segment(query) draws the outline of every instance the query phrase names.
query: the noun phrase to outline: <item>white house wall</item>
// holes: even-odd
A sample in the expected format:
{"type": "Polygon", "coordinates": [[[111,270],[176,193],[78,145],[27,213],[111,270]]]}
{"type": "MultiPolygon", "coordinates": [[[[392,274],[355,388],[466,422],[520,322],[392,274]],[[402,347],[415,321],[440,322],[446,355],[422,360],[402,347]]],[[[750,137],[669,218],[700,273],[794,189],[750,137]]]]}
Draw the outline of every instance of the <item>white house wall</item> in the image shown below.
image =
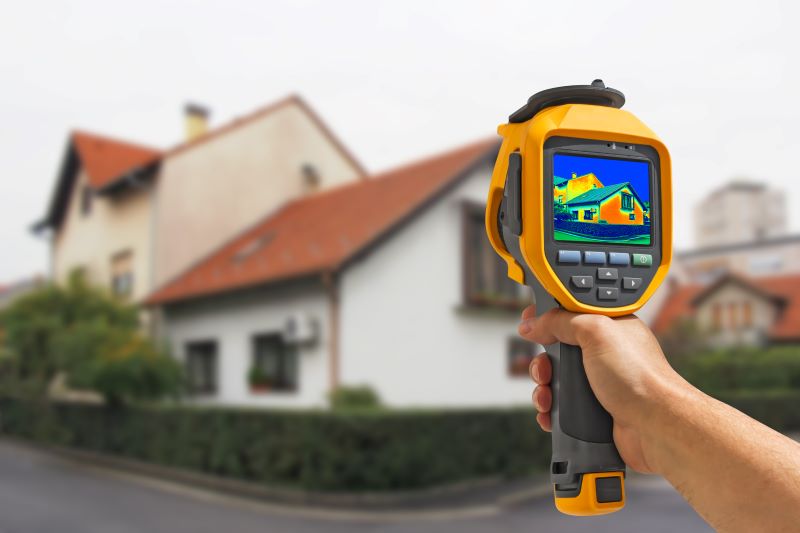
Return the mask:
{"type": "Polygon", "coordinates": [[[218,343],[218,360],[217,391],[215,395],[197,397],[192,400],[202,403],[280,407],[310,407],[326,405],[326,394],[329,388],[328,329],[329,308],[327,296],[319,284],[306,284],[271,291],[251,290],[246,293],[190,303],[165,310],[164,315],[165,332],[171,346],[173,355],[181,361],[185,361],[187,343],[198,341],[213,340],[218,343]],[[252,360],[252,339],[254,335],[282,331],[287,319],[297,312],[315,318],[319,325],[319,337],[312,346],[300,348],[298,390],[291,392],[251,393],[247,378],[252,360]]]}
{"type": "Polygon", "coordinates": [[[360,261],[350,266],[342,275],[341,322],[341,382],[346,385],[371,384],[386,403],[395,406],[434,405],[447,406],[529,404],[532,385],[527,377],[511,377],[508,372],[507,357],[509,339],[515,337],[519,316],[514,313],[463,308],[462,302],[462,248],[461,203],[464,199],[485,203],[491,169],[486,165],[360,261]]]}

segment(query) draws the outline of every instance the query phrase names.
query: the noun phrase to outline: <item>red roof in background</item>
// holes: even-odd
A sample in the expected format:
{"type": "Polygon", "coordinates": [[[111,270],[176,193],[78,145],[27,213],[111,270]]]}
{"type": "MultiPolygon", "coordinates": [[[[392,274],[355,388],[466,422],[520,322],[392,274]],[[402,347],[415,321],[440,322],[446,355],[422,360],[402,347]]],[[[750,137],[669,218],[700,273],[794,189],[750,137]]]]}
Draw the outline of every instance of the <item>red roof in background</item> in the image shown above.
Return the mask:
{"type": "Polygon", "coordinates": [[[499,144],[493,139],[479,142],[393,170],[363,181],[345,185],[291,202],[269,217],[233,239],[204,260],[158,290],[148,298],[148,304],[160,304],[219,293],[266,283],[339,269],[350,259],[373,244],[454,182],[499,144]]]}
{"type": "Polygon", "coordinates": [[[698,285],[688,285],[669,289],[671,293],[661,308],[653,323],[652,328],[656,334],[666,333],[679,320],[683,318],[689,318],[693,316],[694,310],[692,303],[698,295],[702,293],[705,287],[698,285]]]}
{"type": "Polygon", "coordinates": [[[161,155],[160,150],[85,132],[76,131],[71,134],[72,142],[89,179],[91,186],[97,189],[101,188],[120,177],[130,170],[156,162],[161,155]]]}
{"type": "Polygon", "coordinates": [[[701,301],[703,297],[730,283],[742,283],[770,298],[774,299],[782,304],[782,310],[777,321],[773,324],[769,332],[770,338],[777,341],[800,341],[800,274],[786,274],[774,276],[745,278],[739,275],[730,275],[711,285],[692,285],[677,288],[666,301],[654,322],[653,329],[656,333],[665,333],[681,318],[692,318],[695,312],[695,302],[701,301]]]}

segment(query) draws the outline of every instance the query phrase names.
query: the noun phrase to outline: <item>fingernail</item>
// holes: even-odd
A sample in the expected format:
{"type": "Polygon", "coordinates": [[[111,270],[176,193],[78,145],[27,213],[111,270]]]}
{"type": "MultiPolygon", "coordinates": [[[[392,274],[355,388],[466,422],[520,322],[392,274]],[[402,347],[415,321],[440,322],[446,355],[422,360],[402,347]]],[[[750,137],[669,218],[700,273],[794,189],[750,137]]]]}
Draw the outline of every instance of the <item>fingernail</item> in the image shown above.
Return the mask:
{"type": "Polygon", "coordinates": [[[529,326],[528,321],[522,321],[519,325],[519,329],[518,329],[521,334],[525,334],[531,331],[530,324],[529,326]]]}
{"type": "Polygon", "coordinates": [[[537,366],[534,366],[532,373],[534,381],[539,382],[539,371],[537,366]]]}

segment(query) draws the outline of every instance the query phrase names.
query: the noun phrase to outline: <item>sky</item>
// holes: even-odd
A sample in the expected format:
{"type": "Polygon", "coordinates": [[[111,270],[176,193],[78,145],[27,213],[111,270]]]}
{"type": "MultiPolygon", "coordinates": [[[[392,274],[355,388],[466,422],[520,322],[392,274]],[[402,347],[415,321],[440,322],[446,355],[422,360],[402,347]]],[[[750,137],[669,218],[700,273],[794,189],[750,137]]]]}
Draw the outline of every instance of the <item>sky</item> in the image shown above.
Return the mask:
{"type": "Polygon", "coordinates": [[[496,126],[536,91],[553,86],[588,83],[596,77],[627,94],[626,107],[656,131],[672,152],[677,248],[692,246],[691,207],[716,187],[734,178],[757,179],[785,192],[790,206],[790,230],[798,231],[800,196],[795,155],[800,153],[798,96],[800,35],[796,28],[800,8],[791,2],[671,2],[397,1],[156,1],[3,2],[0,23],[0,135],[4,165],[0,183],[0,284],[48,270],[46,243],[30,235],[29,226],[44,213],[70,128],[81,128],[160,147],[172,146],[182,138],[182,107],[189,100],[212,108],[212,125],[225,122],[290,93],[301,93],[370,171],[377,171],[441,150],[495,134],[496,126]]]}
{"type": "Polygon", "coordinates": [[[649,166],[648,162],[630,161],[609,158],[585,157],[555,154],[553,158],[553,174],[569,180],[574,172],[579,177],[593,172],[604,186],[608,186],[626,182],[630,183],[640,199],[645,202],[649,201],[649,166]]]}

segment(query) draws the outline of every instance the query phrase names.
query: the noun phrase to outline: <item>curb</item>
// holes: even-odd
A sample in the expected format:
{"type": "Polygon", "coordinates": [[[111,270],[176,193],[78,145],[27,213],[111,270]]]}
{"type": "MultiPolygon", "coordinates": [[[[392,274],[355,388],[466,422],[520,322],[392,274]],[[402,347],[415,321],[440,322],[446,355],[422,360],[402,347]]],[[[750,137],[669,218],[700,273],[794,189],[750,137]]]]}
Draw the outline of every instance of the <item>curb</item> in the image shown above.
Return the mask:
{"type": "Polygon", "coordinates": [[[255,483],[188,471],[100,453],[45,444],[3,436],[0,441],[56,457],[96,472],[176,494],[262,512],[328,520],[367,521],[447,520],[473,518],[495,515],[503,511],[551,495],[551,488],[547,476],[508,482],[495,478],[476,479],[428,489],[390,493],[345,493],[333,494],[266,486],[255,483]]]}

